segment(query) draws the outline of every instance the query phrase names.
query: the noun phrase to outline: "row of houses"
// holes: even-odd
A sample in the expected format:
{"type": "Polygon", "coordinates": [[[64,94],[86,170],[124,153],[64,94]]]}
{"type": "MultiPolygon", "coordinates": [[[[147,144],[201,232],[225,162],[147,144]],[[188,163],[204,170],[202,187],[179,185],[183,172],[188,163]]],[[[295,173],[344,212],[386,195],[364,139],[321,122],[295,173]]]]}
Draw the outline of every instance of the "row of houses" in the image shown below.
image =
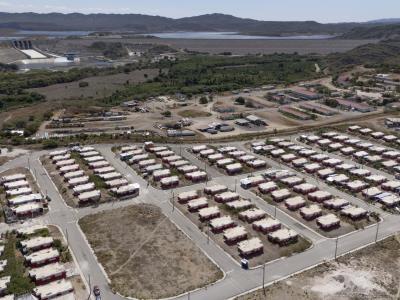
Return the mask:
{"type": "Polygon", "coordinates": [[[276,202],[283,203],[288,210],[293,212],[298,211],[300,215],[304,220],[309,221],[316,220],[317,225],[324,230],[331,230],[340,227],[340,220],[336,214],[340,214],[350,218],[355,221],[365,218],[368,212],[363,209],[358,207],[351,206],[347,200],[336,198],[329,192],[321,190],[315,185],[305,182],[302,178],[298,177],[293,173],[286,170],[270,170],[263,175],[271,181],[269,181],[258,186],[258,191],[262,194],[268,194],[276,202]],[[333,213],[328,213],[329,217],[324,213],[324,209],[333,210],[333,213]],[[287,186],[285,188],[280,188],[276,181],[287,186]],[[327,220],[331,221],[329,224],[327,220]],[[311,200],[312,204],[309,203],[311,200]]]}
{"type": "MultiPolygon", "coordinates": [[[[64,149],[55,151],[49,153],[49,157],[57,169],[60,176],[76,198],[78,205],[86,205],[92,202],[96,202],[100,200],[101,194],[100,190],[96,189],[95,183],[90,180],[90,178],[75,159],[71,157],[69,150],[64,149]]],[[[78,151],[83,159],[88,163],[90,168],[94,170],[100,168],[109,167],[109,163],[105,164],[105,160],[100,157],[98,152],[92,147],[80,147],[78,151]]]]}
{"type": "Polygon", "coordinates": [[[164,189],[174,188],[180,185],[181,181],[185,179],[194,183],[206,181],[208,178],[207,172],[201,170],[196,166],[192,164],[181,156],[178,155],[167,146],[157,146],[150,142],[145,142],[143,148],[136,146],[125,146],[120,149],[120,159],[127,162],[131,165],[133,165],[143,174],[147,176],[151,176],[154,182],[159,184],[164,189]],[[179,176],[174,174],[173,169],[178,172],[179,176]]]}
{"type": "MultiPolygon", "coordinates": [[[[75,160],[70,158],[70,155],[67,150],[59,150],[48,154],[58,169],[60,175],[66,184],[72,191],[73,195],[77,197],[77,201],[79,205],[86,205],[89,203],[100,201],[101,197],[101,191],[97,189],[95,184],[81,167],[75,160]]],[[[106,186],[113,195],[118,198],[123,198],[135,196],[139,194],[139,185],[134,183],[129,183],[127,179],[120,173],[116,171],[102,155],[92,147],[88,146],[82,147],[76,149],[82,159],[93,173],[104,181],[106,186]]]]}
{"type": "MultiPolygon", "coordinates": [[[[373,130],[371,128],[358,126],[359,125],[348,126],[348,131],[352,133],[359,134],[363,136],[369,136],[379,141],[383,141],[389,143],[394,143],[398,145],[400,145],[400,140],[399,136],[391,134],[386,134],[382,132],[373,130]]],[[[395,124],[391,126],[396,126],[400,123],[397,118],[388,118],[384,120],[386,124],[395,124]]]]}
{"type": "Polygon", "coordinates": [[[99,177],[104,181],[107,188],[111,194],[115,197],[119,199],[124,199],[134,197],[139,195],[140,189],[140,185],[137,183],[131,183],[119,172],[112,166],[109,163],[106,159],[95,150],[91,147],[83,147],[78,150],[80,155],[93,171],[93,174],[99,177]],[[97,163],[101,166],[94,165],[90,166],[91,163],[97,163]]]}
{"type": "Polygon", "coordinates": [[[15,174],[4,176],[0,178],[1,185],[4,189],[6,196],[6,202],[7,206],[4,211],[5,211],[6,222],[13,222],[19,219],[29,218],[43,214],[44,210],[44,206],[48,203],[41,193],[35,192],[26,175],[22,173],[15,173],[15,174]]]}
{"type": "Polygon", "coordinates": [[[267,165],[266,161],[259,159],[255,156],[248,153],[246,151],[240,150],[233,146],[223,146],[216,149],[210,147],[206,145],[200,145],[192,147],[191,151],[202,159],[207,161],[210,165],[214,165],[221,169],[225,170],[228,175],[235,175],[240,173],[243,171],[244,165],[255,170],[261,169],[266,167],[267,165]]]}
{"type": "Polygon", "coordinates": [[[328,184],[334,185],[346,190],[352,194],[358,194],[369,200],[375,200],[388,207],[397,206],[400,202],[400,180],[390,180],[384,175],[373,173],[369,170],[360,168],[353,164],[349,164],[340,159],[334,158],[330,158],[329,154],[321,153],[316,153],[306,157],[297,158],[293,153],[298,154],[307,149],[300,145],[297,145],[287,141],[280,141],[275,144],[274,149],[280,145],[282,150],[289,151],[292,156],[291,162],[284,159],[290,154],[283,153],[279,158],[285,162],[300,170],[316,176],[322,179],[328,184]]]}
{"type": "Polygon", "coordinates": [[[37,299],[44,300],[54,299],[68,295],[72,295],[74,291],[72,284],[67,278],[67,268],[60,262],[60,254],[57,249],[54,248],[54,239],[50,235],[49,237],[33,236],[32,235],[39,231],[48,228],[45,226],[38,225],[30,227],[18,229],[17,234],[24,239],[20,243],[20,249],[24,256],[25,263],[28,268],[28,275],[34,284],[33,294],[37,299]]]}
{"type": "Polygon", "coordinates": [[[207,222],[211,230],[214,234],[218,234],[222,233],[226,244],[232,246],[236,245],[240,256],[246,258],[254,257],[263,253],[263,244],[260,238],[250,236],[245,224],[251,224],[252,230],[265,234],[271,242],[284,246],[297,241],[298,237],[297,233],[283,227],[279,221],[267,215],[265,211],[256,207],[248,200],[241,199],[239,195],[235,192],[229,191],[227,187],[223,185],[212,185],[204,188],[203,193],[196,190],[180,193],[177,198],[179,203],[186,205],[189,212],[198,214],[200,222],[207,222]],[[225,206],[233,211],[237,211],[238,219],[244,223],[233,220],[231,216],[222,216],[219,205],[225,206]],[[209,198],[213,198],[218,205],[209,206],[209,198]]]}
{"type": "Polygon", "coordinates": [[[382,168],[393,174],[400,173],[400,151],[363,140],[334,132],[327,132],[322,134],[322,137],[315,135],[301,135],[301,140],[309,144],[313,144],[319,147],[323,150],[326,150],[330,152],[338,152],[340,156],[345,156],[359,161],[361,163],[366,163],[376,167],[382,168]]]}

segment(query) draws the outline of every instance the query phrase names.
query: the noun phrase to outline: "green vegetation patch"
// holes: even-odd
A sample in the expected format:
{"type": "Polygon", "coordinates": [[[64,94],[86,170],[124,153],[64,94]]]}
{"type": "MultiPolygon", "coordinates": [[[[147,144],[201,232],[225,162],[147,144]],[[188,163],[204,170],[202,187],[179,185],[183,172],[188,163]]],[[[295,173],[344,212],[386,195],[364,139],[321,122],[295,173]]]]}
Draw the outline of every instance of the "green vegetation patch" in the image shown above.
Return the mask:
{"type": "Polygon", "coordinates": [[[23,257],[20,252],[16,248],[16,244],[20,241],[13,234],[9,234],[8,236],[3,255],[1,257],[2,260],[7,260],[7,264],[3,272],[2,271],[2,276],[11,276],[11,280],[7,288],[7,292],[11,294],[21,294],[28,293],[32,291],[34,287],[34,283],[26,276],[26,269],[24,266],[24,261],[23,257]]]}

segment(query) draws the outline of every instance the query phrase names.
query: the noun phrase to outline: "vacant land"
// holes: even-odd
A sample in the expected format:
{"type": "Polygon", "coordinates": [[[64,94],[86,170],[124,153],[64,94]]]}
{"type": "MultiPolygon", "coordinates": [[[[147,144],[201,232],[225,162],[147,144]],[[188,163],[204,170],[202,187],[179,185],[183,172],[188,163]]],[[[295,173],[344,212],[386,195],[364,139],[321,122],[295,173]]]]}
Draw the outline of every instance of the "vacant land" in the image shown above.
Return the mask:
{"type": "Polygon", "coordinates": [[[183,117],[190,118],[195,118],[208,117],[212,115],[211,113],[199,110],[189,109],[187,110],[185,110],[178,112],[178,116],[179,115],[183,117]]]}
{"type": "Polygon", "coordinates": [[[338,262],[327,263],[278,283],[266,288],[265,296],[262,290],[237,298],[237,300],[246,300],[267,299],[271,300],[292,299],[301,300],[366,299],[399,299],[400,262],[399,241],[399,236],[391,237],[377,244],[338,259],[338,262]]]}
{"type": "Polygon", "coordinates": [[[110,96],[114,92],[127,84],[141,83],[149,79],[153,78],[158,74],[158,70],[154,69],[145,69],[143,70],[138,70],[127,73],[123,73],[110,75],[91,77],[78,81],[67,83],[51,85],[47,87],[30,89],[30,91],[34,91],[45,96],[47,100],[72,100],[90,98],[98,99],[110,96]],[[84,87],[80,87],[80,82],[82,85],[82,81],[88,83],[88,86],[84,87]]]}
{"type": "Polygon", "coordinates": [[[222,272],[163,214],[159,208],[151,205],[141,204],[88,216],[81,219],[79,223],[87,237],[98,259],[105,269],[111,281],[112,288],[123,295],[138,298],[164,298],[174,296],[214,282],[222,277],[222,272]]]}

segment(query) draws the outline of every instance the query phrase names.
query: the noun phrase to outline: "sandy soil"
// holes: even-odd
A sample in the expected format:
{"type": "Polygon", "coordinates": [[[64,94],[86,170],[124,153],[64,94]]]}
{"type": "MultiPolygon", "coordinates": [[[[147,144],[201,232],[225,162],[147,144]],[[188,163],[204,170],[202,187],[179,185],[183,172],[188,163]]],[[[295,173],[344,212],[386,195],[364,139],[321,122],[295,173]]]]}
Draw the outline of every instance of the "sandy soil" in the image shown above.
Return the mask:
{"type": "Polygon", "coordinates": [[[264,295],[262,290],[237,298],[237,300],[254,300],[259,299],[280,300],[284,299],[309,300],[329,300],[362,299],[370,300],[377,299],[399,299],[400,262],[399,241],[398,237],[392,237],[359,251],[345,256],[341,258],[336,262],[327,263],[305,272],[297,275],[266,288],[264,295]]]}
{"type": "Polygon", "coordinates": [[[166,216],[162,214],[160,209],[154,206],[141,204],[105,212],[85,217],[78,222],[86,235],[99,261],[103,265],[111,280],[111,285],[114,290],[126,296],[138,298],[164,298],[179,294],[214,282],[222,277],[222,273],[166,216]],[[115,222],[116,218],[120,222],[115,222]]]}

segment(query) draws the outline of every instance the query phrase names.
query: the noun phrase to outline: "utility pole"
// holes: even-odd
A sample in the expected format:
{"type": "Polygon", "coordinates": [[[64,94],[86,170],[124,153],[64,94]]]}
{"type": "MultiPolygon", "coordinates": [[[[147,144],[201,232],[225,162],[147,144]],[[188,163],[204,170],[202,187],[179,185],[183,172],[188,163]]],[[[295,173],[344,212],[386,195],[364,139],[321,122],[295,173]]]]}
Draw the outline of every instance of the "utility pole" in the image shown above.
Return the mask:
{"type": "Polygon", "coordinates": [[[237,179],[235,177],[235,186],[234,190],[236,193],[237,185],[237,179]]]}
{"type": "Polygon", "coordinates": [[[175,205],[174,192],[172,189],[172,202],[173,206],[172,211],[174,211],[175,207],[175,205]]]}
{"type": "Polygon", "coordinates": [[[266,295],[265,286],[265,271],[266,265],[264,262],[263,267],[263,280],[262,284],[263,288],[263,292],[264,296],[266,295]]]}
{"type": "Polygon", "coordinates": [[[207,226],[207,244],[209,244],[209,230],[210,224],[208,221],[207,226]]]}
{"type": "Polygon", "coordinates": [[[378,221],[377,226],[375,238],[375,243],[377,243],[378,237],[379,227],[380,223],[378,221]]]}
{"type": "Polygon", "coordinates": [[[91,283],[91,279],[90,274],[88,274],[89,288],[89,293],[88,300],[90,299],[92,292],[91,283]]]}
{"type": "Polygon", "coordinates": [[[337,257],[338,243],[339,237],[336,238],[335,247],[335,259],[336,261],[337,257]]]}
{"type": "Polygon", "coordinates": [[[67,246],[69,249],[69,240],[68,229],[66,228],[65,230],[66,232],[67,246]]]}

